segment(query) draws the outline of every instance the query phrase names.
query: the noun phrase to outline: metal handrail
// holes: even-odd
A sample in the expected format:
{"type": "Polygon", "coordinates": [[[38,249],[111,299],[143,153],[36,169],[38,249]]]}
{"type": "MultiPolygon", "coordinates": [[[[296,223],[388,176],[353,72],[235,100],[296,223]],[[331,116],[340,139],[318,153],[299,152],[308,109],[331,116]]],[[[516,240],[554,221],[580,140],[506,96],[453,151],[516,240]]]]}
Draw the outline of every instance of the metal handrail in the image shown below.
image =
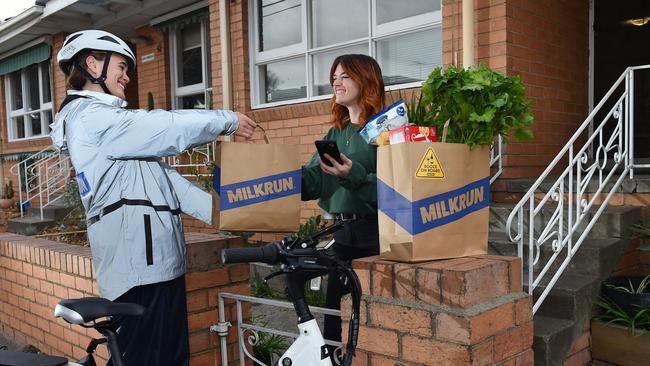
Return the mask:
{"type": "Polygon", "coordinates": [[[38,200],[40,208],[40,217],[43,221],[43,208],[54,203],[63,196],[54,194],[64,190],[69,180],[70,174],[73,168],[68,156],[58,153],[55,148],[51,146],[29,156],[11,167],[9,171],[18,176],[18,187],[19,205],[21,217],[25,215],[25,205],[34,200],[38,200]]]}
{"type": "MultiPolygon", "coordinates": [[[[226,320],[225,303],[225,299],[235,300],[236,302],[237,327],[240,365],[244,366],[247,358],[261,365],[269,366],[254,357],[249,351],[246,346],[245,337],[251,346],[255,345],[259,338],[259,332],[273,334],[295,339],[299,336],[299,334],[247,323],[244,320],[242,303],[261,304],[270,305],[276,307],[294,309],[293,303],[289,302],[228,293],[218,293],[219,313],[219,323],[211,326],[210,331],[218,334],[220,338],[222,365],[228,365],[228,352],[227,341],[229,330],[232,326],[232,323],[226,320]],[[247,332],[251,332],[250,336],[246,337],[247,332]]],[[[309,306],[309,310],[314,314],[321,314],[341,317],[341,311],[319,307],[309,306]]],[[[343,343],[337,341],[325,340],[326,344],[331,345],[340,349],[343,343]]]]}
{"type": "Polygon", "coordinates": [[[636,70],[650,69],[650,65],[627,68],[556,156],[513,209],[506,222],[506,231],[511,242],[518,244],[518,254],[524,265],[524,281],[530,294],[548,279],[543,291],[537,298],[533,306],[533,312],[537,311],[587,236],[627,174],[632,178],[634,168],[644,166],[634,163],[633,149],[634,127],[634,74],[636,70]],[[539,192],[540,185],[566,160],[567,165],[546,193],[539,192]],[[542,246],[550,244],[553,254],[546,261],[542,261],[542,246]],[[586,192],[587,185],[594,181],[599,185],[592,195],[586,192]],[[590,131],[600,111],[607,113],[601,122],[590,131]],[[614,102],[614,106],[607,110],[603,109],[607,102],[614,102]],[[564,250],[567,254],[561,262],[556,264],[564,250]],[[550,210],[550,220],[543,222],[550,210]],[[611,128],[611,135],[607,134],[605,127],[611,128]],[[513,223],[516,223],[516,231],[513,233],[513,223]],[[580,148],[578,141],[585,141],[580,148]],[[600,201],[602,193],[607,196],[600,201]]]}

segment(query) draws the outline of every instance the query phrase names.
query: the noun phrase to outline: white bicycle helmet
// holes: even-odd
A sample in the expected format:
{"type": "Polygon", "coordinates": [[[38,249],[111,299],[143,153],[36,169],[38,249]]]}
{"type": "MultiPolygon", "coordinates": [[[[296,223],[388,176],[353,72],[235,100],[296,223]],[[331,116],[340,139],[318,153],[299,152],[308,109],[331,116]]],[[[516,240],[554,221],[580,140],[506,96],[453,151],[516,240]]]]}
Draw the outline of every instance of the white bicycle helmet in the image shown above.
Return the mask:
{"type": "Polygon", "coordinates": [[[127,44],[120,38],[108,32],[99,30],[84,30],[71,34],[66,37],[63,46],[57,55],[57,61],[62,71],[68,76],[71,72],[73,67],[77,67],[92,83],[99,84],[105,92],[110,94],[105,85],[106,73],[109,61],[112,53],[116,53],[125,57],[129,65],[129,70],[134,70],[136,63],[135,57],[133,52],[127,44]],[[92,51],[105,52],[106,56],[103,70],[101,76],[97,78],[92,77],[79,63],[77,56],[86,51],[92,51]]]}

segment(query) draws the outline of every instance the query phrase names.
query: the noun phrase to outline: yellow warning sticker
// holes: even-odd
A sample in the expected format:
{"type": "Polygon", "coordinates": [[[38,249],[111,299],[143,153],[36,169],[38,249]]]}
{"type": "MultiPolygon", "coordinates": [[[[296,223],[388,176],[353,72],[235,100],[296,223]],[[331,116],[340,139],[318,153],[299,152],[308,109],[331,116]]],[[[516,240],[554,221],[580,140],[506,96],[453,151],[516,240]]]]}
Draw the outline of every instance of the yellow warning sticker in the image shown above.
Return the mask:
{"type": "Polygon", "coordinates": [[[444,172],[441,165],[432,148],[430,146],[425,153],[423,157],[415,174],[417,178],[434,179],[444,179],[444,172]]]}

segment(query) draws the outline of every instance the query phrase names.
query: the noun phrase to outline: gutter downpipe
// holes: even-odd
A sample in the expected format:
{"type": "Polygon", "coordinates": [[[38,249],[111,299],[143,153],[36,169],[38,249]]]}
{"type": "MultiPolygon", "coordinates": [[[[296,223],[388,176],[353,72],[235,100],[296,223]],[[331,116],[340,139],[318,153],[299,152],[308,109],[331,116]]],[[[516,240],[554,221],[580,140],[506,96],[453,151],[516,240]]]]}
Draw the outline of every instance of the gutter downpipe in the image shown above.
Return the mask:
{"type": "MultiPolygon", "coordinates": [[[[231,56],[230,32],[229,0],[219,0],[219,25],[220,39],[221,61],[222,89],[223,109],[232,110],[233,106],[232,99],[232,89],[231,84],[232,74],[232,70],[230,66],[231,56]]],[[[221,365],[228,365],[228,353],[223,351],[227,349],[227,337],[220,335],[221,359],[222,357],[221,365]]],[[[224,302],[219,298],[219,303],[220,323],[222,318],[224,302]]],[[[224,141],[233,141],[231,136],[224,136],[224,141]]],[[[216,147],[213,150],[213,161],[216,161],[216,147]]],[[[215,357],[215,366],[218,366],[217,360],[215,357]]]]}
{"type": "MultiPolygon", "coordinates": [[[[222,108],[228,110],[233,110],[232,93],[232,86],[231,51],[230,29],[229,25],[230,21],[229,10],[229,0],[219,0],[219,20],[221,57],[222,83],[222,92],[223,104],[222,108]]],[[[224,141],[232,141],[232,136],[225,136],[224,141]]]]}
{"type": "Polygon", "coordinates": [[[474,0],[462,0],[462,17],[463,59],[463,65],[466,69],[471,66],[475,66],[475,60],[474,41],[475,37],[474,30],[474,0]]]}

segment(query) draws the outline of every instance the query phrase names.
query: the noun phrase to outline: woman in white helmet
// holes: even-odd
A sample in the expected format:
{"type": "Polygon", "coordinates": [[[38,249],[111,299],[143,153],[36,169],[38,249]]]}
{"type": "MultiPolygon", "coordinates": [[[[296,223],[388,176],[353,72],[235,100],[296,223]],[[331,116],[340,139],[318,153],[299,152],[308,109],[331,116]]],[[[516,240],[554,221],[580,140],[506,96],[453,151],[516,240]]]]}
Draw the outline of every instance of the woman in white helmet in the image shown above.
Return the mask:
{"type": "Polygon", "coordinates": [[[188,364],[189,356],[185,285],[185,245],[180,213],[185,212],[210,224],[212,215],[211,196],[181,176],[172,168],[161,161],[160,157],[177,155],[186,149],[212,141],[219,135],[235,134],[250,139],[257,124],[243,114],[222,110],[204,110],[150,111],[125,109],[125,89],[130,81],[127,72],[135,70],[135,57],[128,45],[115,35],[100,30],[87,30],[68,35],[56,59],[67,77],[69,91],[52,125],[51,138],[60,149],[69,151],[86,214],[96,279],[101,296],[112,300],[142,304],[149,309],[142,318],[126,318],[118,333],[118,340],[126,365],[179,366],[188,364]]]}

